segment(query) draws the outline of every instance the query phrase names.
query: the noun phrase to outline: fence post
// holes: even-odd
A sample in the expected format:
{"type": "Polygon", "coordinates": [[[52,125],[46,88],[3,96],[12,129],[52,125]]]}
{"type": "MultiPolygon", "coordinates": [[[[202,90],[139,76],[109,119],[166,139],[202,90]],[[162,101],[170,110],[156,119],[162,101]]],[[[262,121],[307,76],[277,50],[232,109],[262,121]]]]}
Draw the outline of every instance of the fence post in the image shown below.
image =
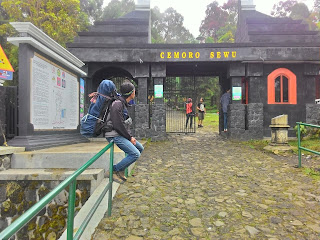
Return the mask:
{"type": "Polygon", "coordinates": [[[67,228],[67,240],[71,240],[73,239],[73,235],[74,217],[74,210],[75,202],[76,196],[75,198],[76,192],[76,180],[75,180],[71,182],[69,186],[69,193],[68,210],[67,228]]]}
{"type": "Polygon", "coordinates": [[[109,172],[109,182],[110,186],[108,198],[108,214],[109,218],[111,216],[112,206],[112,196],[113,180],[113,168],[114,152],[114,143],[113,143],[110,149],[110,155],[109,172]]]}
{"type": "Polygon", "coordinates": [[[298,124],[298,154],[299,160],[298,167],[301,168],[301,147],[300,149],[301,145],[301,141],[300,136],[301,138],[300,127],[300,123],[296,123],[298,124]]]}

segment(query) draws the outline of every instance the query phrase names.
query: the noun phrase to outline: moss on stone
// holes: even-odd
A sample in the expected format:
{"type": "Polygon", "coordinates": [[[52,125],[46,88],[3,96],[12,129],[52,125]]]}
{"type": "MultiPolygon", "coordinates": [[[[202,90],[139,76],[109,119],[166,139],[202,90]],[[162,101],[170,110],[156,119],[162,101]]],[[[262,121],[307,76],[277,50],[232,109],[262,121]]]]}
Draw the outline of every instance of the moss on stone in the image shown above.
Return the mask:
{"type": "Polygon", "coordinates": [[[41,186],[38,191],[39,197],[39,201],[41,199],[50,192],[49,189],[43,186],[41,186]]]}
{"type": "Polygon", "coordinates": [[[45,239],[48,240],[56,240],[57,239],[57,235],[54,231],[50,230],[49,231],[45,233],[45,239]]]}
{"type": "Polygon", "coordinates": [[[9,200],[8,200],[4,202],[3,202],[1,206],[1,216],[4,217],[10,217],[15,215],[16,213],[16,209],[13,203],[9,200]]]}
{"type": "Polygon", "coordinates": [[[55,232],[64,229],[66,222],[65,217],[59,215],[55,215],[52,218],[51,222],[50,220],[50,226],[55,232]]]}
{"type": "Polygon", "coordinates": [[[49,217],[53,217],[52,216],[57,214],[58,210],[58,208],[56,204],[51,203],[51,204],[48,205],[47,212],[49,217]]]}
{"type": "Polygon", "coordinates": [[[18,204],[17,208],[17,212],[19,215],[23,215],[21,214],[28,209],[27,206],[28,205],[24,199],[20,204],[18,204]]]}
{"type": "Polygon", "coordinates": [[[36,223],[34,222],[32,222],[28,224],[28,231],[31,231],[36,229],[36,223]]]}
{"type": "Polygon", "coordinates": [[[89,193],[87,189],[83,189],[81,195],[81,201],[82,205],[84,205],[86,201],[87,201],[89,197],[89,193]]]}
{"type": "Polygon", "coordinates": [[[32,189],[37,189],[39,185],[39,181],[30,181],[29,188],[32,189]]]}
{"type": "Polygon", "coordinates": [[[6,194],[8,198],[10,198],[11,201],[15,203],[20,203],[24,198],[24,194],[23,190],[19,184],[15,182],[9,182],[6,187],[6,194]]]}
{"type": "Polygon", "coordinates": [[[47,232],[50,226],[50,222],[49,221],[45,223],[39,228],[39,231],[41,234],[47,232]]]}
{"type": "Polygon", "coordinates": [[[68,212],[67,209],[69,207],[65,206],[59,206],[58,209],[58,215],[65,217],[67,217],[68,212]]]}
{"type": "Polygon", "coordinates": [[[81,196],[81,195],[77,190],[76,192],[75,206],[76,207],[78,207],[80,202],[81,196]]]}

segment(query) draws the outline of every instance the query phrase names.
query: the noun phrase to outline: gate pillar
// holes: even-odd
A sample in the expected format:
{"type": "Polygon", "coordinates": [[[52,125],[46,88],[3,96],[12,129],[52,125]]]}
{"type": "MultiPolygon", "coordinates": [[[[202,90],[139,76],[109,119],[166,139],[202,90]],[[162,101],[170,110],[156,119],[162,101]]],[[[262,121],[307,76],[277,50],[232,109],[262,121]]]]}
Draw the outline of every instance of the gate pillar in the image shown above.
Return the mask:
{"type": "Polygon", "coordinates": [[[138,94],[137,98],[138,104],[135,105],[135,109],[134,113],[135,123],[134,130],[135,128],[135,135],[139,138],[144,138],[148,137],[149,125],[149,106],[147,103],[147,86],[148,78],[144,77],[137,77],[138,83],[138,94]]]}
{"type": "MultiPolygon", "coordinates": [[[[152,138],[154,140],[162,140],[166,135],[166,113],[163,95],[162,98],[155,98],[154,103],[152,106],[152,118],[151,122],[152,138]]],[[[163,87],[163,82],[164,82],[162,77],[155,77],[154,80],[154,85],[162,85],[163,87]]]]}

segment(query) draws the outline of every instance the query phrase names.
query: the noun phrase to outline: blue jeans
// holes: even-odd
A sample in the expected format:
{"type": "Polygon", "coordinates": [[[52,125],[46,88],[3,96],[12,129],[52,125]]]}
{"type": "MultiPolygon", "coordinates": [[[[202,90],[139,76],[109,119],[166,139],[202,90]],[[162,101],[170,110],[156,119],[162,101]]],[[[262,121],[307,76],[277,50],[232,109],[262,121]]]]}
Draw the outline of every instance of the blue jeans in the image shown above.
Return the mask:
{"type": "Polygon", "coordinates": [[[119,164],[114,165],[113,170],[116,171],[123,171],[129,166],[137,160],[144,149],[144,147],[137,141],[136,140],[136,145],[134,145],[127,139],[121,136],[115,136],[117,137],[112,137],[106,138],[109,143],[112,140],[114,140],[114,143],[123,151],[128,155],[118,163],[119,164]]]}
{"type": "Polygon", "coordinates": [[[227,113],[223,113],[224,119],[224,129],[227,129],[227,122],[228,114],[227,113]]]}

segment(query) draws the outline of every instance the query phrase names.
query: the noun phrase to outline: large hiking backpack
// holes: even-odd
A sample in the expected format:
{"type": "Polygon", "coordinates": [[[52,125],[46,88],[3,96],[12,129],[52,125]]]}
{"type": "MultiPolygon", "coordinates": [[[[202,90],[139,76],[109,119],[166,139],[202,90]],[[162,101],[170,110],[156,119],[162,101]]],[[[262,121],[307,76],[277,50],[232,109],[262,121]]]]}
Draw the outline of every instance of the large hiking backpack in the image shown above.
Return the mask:
{"type": "Polygon", "coordinates": [[[111,107],[112,102],[118,98],[115,85],[112,81],[108,80],[103,80],[98,87],[98,91],[91,94],[88,96],[92,97],[88,112],[81,120],[80,133],[87,138],[92,137],[96,137],[100,135],[105,127],[107,127],[106,124],[107,116],[110,110],[110,105],[111,107]]]}

